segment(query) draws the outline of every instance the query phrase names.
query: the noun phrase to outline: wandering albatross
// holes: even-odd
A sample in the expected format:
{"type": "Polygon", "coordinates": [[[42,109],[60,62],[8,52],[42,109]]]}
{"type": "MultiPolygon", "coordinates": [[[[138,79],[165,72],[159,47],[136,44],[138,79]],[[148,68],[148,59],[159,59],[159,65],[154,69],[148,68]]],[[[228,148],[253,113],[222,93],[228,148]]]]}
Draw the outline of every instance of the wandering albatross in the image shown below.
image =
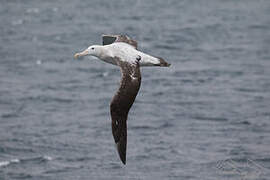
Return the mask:
{"type": "Polygon", "coordinates": [[[168,67],[171,65],[160,57],[156,57],[146,54],[142,52],[137,49],[137,42],[125,35],[102,35],[103,45],[94,45],[90,46],[85,50],[81,52],[74,55],[74,58],[78,58],[80,57],[89,55],[94,56],[108,63],[119,66],[121,70],[122,76],[120,83],[120,87],[114,96],[110,104],[110,110],[112,122],[112,132],[116,145],[118,153],[123,164],[126,164],[126,157],[127,135],[127,123],[128,113],[133,103],[140,88],[141,80],[140,66],[157,66],[168,67]]]}

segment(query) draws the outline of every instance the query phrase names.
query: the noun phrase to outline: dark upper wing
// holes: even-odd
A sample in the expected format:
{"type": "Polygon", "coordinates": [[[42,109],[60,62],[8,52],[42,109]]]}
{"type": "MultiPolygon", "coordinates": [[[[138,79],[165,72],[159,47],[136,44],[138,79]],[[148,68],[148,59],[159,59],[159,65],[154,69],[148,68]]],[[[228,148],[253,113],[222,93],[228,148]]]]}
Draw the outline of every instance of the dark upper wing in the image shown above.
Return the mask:
{"type": "Polygon", "coordinates": [[[128,113],[135,99],[140,87],[141,81],[141,77],[139,63],[133,64],[118,61],[121,68],[122,76],[119,89],[113,98],[111,102],[110,107],[112,122],[112,132],[115,142],[117,146],[118,153],[122,162],[125,164],[126,162],[126,156],[127,134],[127,121],[128,113]]]}
{"type": "Polygon", "coordinates": [[[111,44],[115,42],[123,42],[128,44],[132,46],[136,49],[137,49],[137,41],[133,40],[127,36],[125,35],[102,35],[103,45],[106,45],[111,44]]]}

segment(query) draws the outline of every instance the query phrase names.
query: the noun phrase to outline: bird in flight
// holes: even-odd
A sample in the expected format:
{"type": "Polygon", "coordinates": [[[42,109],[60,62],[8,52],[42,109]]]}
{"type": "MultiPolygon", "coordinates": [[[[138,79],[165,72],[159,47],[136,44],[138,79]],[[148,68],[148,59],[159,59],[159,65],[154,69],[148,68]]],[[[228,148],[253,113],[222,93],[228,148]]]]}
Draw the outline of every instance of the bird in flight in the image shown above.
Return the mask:
{"type": "Polygon", "coordinates": [[[107,63],[119,66],[121,70],[122,76],[120,83],[120,87],[114,96],[110,104],[110,111],[112,122],[112,132],[117,149],[118,153],[123,164],[126,164],[127,131],[127,123],[128,113],[135,99],[140,88],[141,83],[141,79],[140,66],[155,66],[168,67],[171,65],[160,57],[156,57],[146,54],[142,52],[137,49],[137,42],[125,35],[102,35],[103,45],[94,45],[90,46],[85,50],[74,55],[74,58],[78,59],[77,58],[85,56],[94,56],[107,63]]]}

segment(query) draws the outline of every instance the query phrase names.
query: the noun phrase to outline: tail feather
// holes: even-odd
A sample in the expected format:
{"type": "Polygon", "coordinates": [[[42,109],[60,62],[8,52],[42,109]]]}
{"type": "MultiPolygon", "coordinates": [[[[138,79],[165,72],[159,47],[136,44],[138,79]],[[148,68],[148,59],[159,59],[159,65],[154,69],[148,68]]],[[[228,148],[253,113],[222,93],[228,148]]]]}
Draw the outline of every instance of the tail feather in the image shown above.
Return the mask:
{"type": "Polygon", "coordinates": [[[156,64],[156,66],[167,67],[169,67],[171,64],[167,62],[162,58],[161,57],[157,57],[160,63],[158,64],[156,64]]]}

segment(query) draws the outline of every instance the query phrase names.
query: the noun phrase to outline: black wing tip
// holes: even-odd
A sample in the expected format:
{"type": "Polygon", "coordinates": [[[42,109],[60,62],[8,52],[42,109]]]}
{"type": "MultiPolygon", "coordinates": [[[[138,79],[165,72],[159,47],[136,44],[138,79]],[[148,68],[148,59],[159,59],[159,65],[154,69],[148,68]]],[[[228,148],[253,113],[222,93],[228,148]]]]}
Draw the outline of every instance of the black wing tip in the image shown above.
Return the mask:
{"type": "Polygon", "coordinates": [[[121,161],[125,166],[126,164],[126,149],[124,149],[126,148],[122,149],[119,141],[117,144],[116,142],[117,150],[121,161]]]}
{"type": "Polygon", "coordinates": [[[102,44],[104,45],[108,45],[114,43],[117,38],[117,35],[109,35],[103,34],[102,37],[102,44]]]}
{"type": "Polygon", "coordinates": [[[103,45],[107,45],[111,44],[115,42],[123,42],[129,44],[135,48],[136,50],[138,46],[137,41],[136,41],[132,39],[127,35],[119,34],[114,35],[112,34],[102,34],[103,44],[103,45]]]}
{"type": "Polygon", "coordinates": [[[125,159],[121,159],[122,162],[125,166],[126,164],[126,160],[125,159]]]}

